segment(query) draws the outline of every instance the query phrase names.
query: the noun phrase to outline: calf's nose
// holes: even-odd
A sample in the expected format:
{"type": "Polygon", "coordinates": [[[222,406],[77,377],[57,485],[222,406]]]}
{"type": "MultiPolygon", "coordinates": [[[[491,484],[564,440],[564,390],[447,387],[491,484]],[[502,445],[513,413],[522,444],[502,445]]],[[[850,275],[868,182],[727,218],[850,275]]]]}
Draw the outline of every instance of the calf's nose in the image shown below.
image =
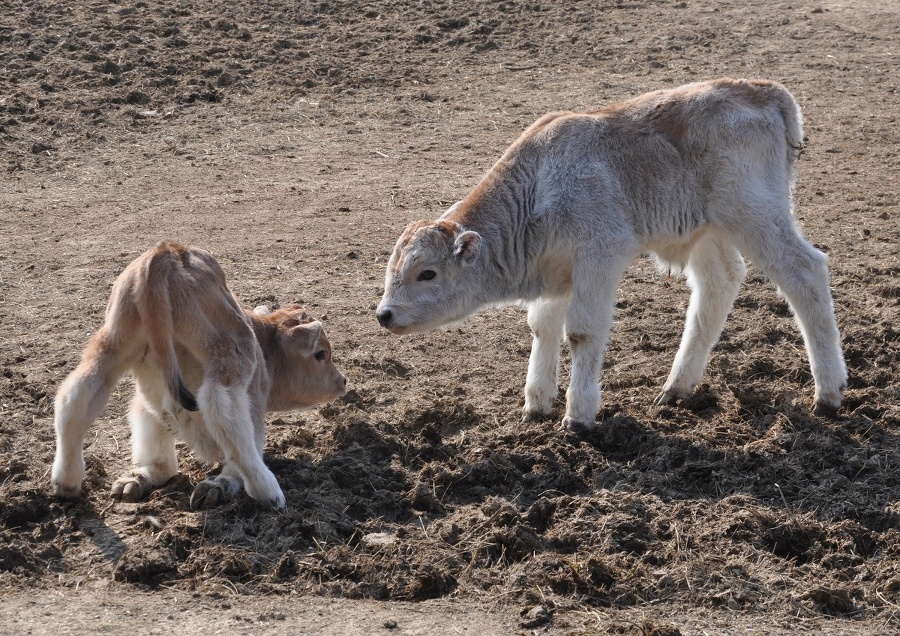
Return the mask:
{"type": "Polygon", "coordinates": [[[381,326],[387,328],[391,323],[393,316],[391,309],[382,309],[377,312],[377,319],[381,326]]]}

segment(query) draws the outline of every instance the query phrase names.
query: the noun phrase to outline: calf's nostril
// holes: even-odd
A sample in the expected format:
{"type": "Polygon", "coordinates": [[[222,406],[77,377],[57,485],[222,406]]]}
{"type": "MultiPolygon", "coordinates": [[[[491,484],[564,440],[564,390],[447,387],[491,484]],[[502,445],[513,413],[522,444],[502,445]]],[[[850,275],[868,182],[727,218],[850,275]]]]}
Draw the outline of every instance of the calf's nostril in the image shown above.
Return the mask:
{"type": "Polygon", "coordinates": [[[387,309],[383,309],[377,313],[377,318],[382,327],[388,327],[390,324],[393,316],[391,310],[387,309]]]}

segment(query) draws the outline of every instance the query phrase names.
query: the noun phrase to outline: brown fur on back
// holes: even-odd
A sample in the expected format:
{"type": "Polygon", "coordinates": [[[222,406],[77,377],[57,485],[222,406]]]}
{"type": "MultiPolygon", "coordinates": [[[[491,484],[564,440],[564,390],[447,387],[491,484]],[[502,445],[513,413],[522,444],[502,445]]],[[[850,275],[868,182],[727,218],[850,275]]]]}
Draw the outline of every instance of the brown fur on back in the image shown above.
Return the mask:
{"type": "Polygon", "coordinates": [[[181,437],[204,462],[222,461],[223,473],[199,483],[190,501],[193,508],[220,502],[243,487],[250,496],[283,508],[284,495],[262,458],[266,411],[303,408],[330,401],[346,391],[346,379],[331,361],[331,348],[320,322],[313,320],[301,305],[292,305],[262,316],[243,308],[227,287],[224,272],[210,252],[163,241],[131,262],[114,283],[103,327],[92,336],[77,367],[57,390],[54,425],[57,432],[57,450],[51,477],[57,494],[67,497],[79,495],[84,471],[83,442],[88,426],[96,419],[121,375],[130,370],[135,382],[135,395],[129,415],[135,468],[113,484],[113,497],[136,501],[177,473],[174,436],[181,437]]]}

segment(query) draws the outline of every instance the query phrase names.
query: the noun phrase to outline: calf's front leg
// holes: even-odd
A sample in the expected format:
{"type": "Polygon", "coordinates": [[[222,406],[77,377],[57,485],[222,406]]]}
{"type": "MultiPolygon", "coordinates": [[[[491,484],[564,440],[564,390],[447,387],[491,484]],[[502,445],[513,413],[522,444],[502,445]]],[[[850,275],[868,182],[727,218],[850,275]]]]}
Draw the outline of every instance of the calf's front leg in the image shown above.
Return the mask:
{"type": "MultiPolygon", "coordinates": [[[[238,476],[250,497],[280,509],[285,507],[285,498],[276,478],[263,462],[264,426],[254,427],[253,422],[264,418],[264,413],[253,414],[246,386],[226,385],[209,379],[201,387],[196,396],[209,433],[222,451],[223,463],[228,469],[227,477],[238,476]]],[[[232,481],[224,491],[233,495],[240,487],[232,481]]],[[[191,502],[196,497],[202,496],[195,492],[191,502]]]]}
{"type": "Polygon", "coordinates": [[[178,473],[178,465],[174,434],[144,405],[139,382],[136,395],[132,403],[129,415],[132,438],[132,456],[133,468],[114,482],[111,494],[114,499],[129,502],[136,502],[144,498],[154,489],[164,484],[178,473]]]}
{"type": "Polygon", "coordinates": [[[612,324],[616,290],[630,258],[610,258],[589,259],[576,268],[573,277],[574,291],[572,301],[566,314],[565,329],[571,351],[572,365],[570,381],[567,393],[567,411],[562,423],[564,428],[572,430],[593,430],[601,399],[600,377],[603,365],[604,354],[612,324]]]}
{"type": "Polygon", "coordinates": [[[528,322],[534,334],[525,387],[525,401],[523,422],[541,420],[551,415],[558,390],[559,359],[565,314],[569,304],[569,297],[536,301],[528,306],[528,322]]]}
{"type": "Polygon", "coordinates": [[[219,475],[209,477],[197,484],[190,498],[190,506],[192,510],[215,507],[224,503],[235,496],[242,489],[243,481],[232,465],[225,465],[219,475]]]}

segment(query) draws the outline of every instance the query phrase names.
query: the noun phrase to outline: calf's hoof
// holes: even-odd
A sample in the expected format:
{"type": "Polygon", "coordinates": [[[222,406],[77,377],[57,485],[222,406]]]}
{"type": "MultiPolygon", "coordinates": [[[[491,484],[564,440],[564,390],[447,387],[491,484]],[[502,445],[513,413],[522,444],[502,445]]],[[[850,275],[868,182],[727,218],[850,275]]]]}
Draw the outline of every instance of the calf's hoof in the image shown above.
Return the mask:
{"type": "Polygon", "coordinates": [[[80,482],[73,484],[64,484],[54,480],[52,483],[53,494],[60,499],[75,499],[81,496],[82,490],[82,486],[80,482]]]}
{"type": "Polygon", "coordinates": [[[55,460],[51,470],[51,487],[54,495],[59,498],[64,499],[74,499],[79,497],[82,493],[85,465],[83,461],[67,462],[58,457],[55,460]]]}
{"type": "Polygon", "coordinates": [[[678,398],[671,392],[667,391],[663,391],[654,398],[653,403],[656,406],[664,406],[674,404],[678,398]]]}
{"type": "Polygon", "coordinates": [[[245,476],[244,481],[244,487],[248,495],[252,498],[262,503],[266,503],[277,509],[283,509],[286,503],[284,495],[275,476],[266,468],[265,468],[251,479],[245,476]]]}
{"type": "Polygon", "coordinates": [[[588,432],[592,432],[595,427],[595,423],[592,421],[581,421],[567,416],[562,419],[562,429],[577,433],[588,432]]]}
{"type": "Polygon", "coordinates": [[[653,401],[653,404],[657,406],[664,406],[673,404],[679,400],[684,399],[690,396],[691,392],[690,390],[684,391],[673,388],[667,388],[657,395],[653,401]]]}
{"type": "Polygon", "coordinates": [[[128,474],[121,477],[114,482],[111,491],[111,496],[114,500],[129,503],[137,502],[144,498],[150,491],[152,487],[148,480],[145,476],[138,474],[128,474]]]}
{"type": "Polygon", "coordinates": [[[279,490],[277,494],[268,498],[266,502],[271,506],[279,510],[283,510],[286,506],[286,500],[284,494],[279,490]]]}
{"type": "Polygon", "coordinates": [[[521,423],[526,424],[528,423],[543,422],[554,419],[554,414],[551,410],[550,412],[524,411],[521,419],[521,423]]]}
{"type": "Polygon", "coordinates": [[[825,417],[834,417],[837,413],[840,407],[840,402],[836,403],[825,401],[820,399],[815,402],[813,412],[816,416],[825,417]]]}
{"type": "Polygon", "coordinates": [[[197,484],[190,498],[190,508],[194,511],[205,508],[211,508],[221,505],[226,502],[229,497],[227,489],[224,485],[212,480],[204,480],[197,484]]]}

